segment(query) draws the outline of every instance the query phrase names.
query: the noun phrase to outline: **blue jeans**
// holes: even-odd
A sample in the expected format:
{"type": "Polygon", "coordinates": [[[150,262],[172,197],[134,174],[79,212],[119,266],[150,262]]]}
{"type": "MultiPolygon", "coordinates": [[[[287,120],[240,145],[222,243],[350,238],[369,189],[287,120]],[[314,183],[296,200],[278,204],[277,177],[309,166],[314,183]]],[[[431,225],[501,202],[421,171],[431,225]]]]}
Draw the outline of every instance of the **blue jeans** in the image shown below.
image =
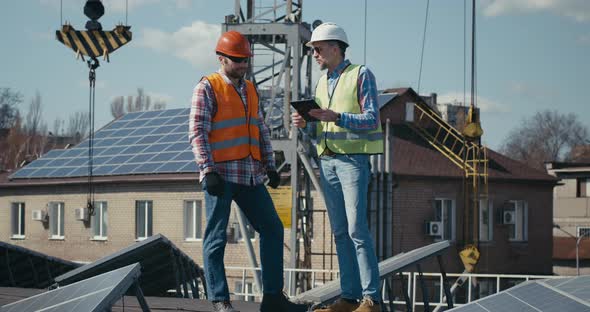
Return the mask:
{"type": "Polygon", "coordinates": [[[361,154],[341,155],[337,154],[333,156],[321,156],[321,184],[332,229],[334,234],[340,273],[341,288],[342,292],[341,297],[349,299],[359,299],[364,296],[368,296],[377,301],[381,300],[379,285],[380,281],[377,259],[374,248],[373,240],[369,231],[367,217],[367,199],[369,176],[369,156],[361,154]]]}
{"type": "MultiPolygon", "coordinates": [[[[236,202],[252,226],[259,234],[263,290],[264,294],[278,294],[282,292],[283,286],[283,249],[284,229],[276,211],[270,195],[264,185],[249,186],[232,183],[226,181],[223,195],[219,197],[211,195],[205,191],[206,223],[203,245],[203,257],[208,300],[213,301],[229,300],[229,293],[224,264],[224,252],[227,241],[226,234],[232,200],[236,202]]],[[[206,190],[206,184],[203,180],[203,189],[206,190]]]]}

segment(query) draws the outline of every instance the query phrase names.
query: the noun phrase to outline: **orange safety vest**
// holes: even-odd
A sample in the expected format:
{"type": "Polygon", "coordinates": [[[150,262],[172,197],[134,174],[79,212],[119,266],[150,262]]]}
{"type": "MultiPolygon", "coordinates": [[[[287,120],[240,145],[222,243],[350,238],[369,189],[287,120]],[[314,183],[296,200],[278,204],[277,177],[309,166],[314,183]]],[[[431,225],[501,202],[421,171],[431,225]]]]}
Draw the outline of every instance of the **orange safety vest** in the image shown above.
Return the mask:
{"type": "Polygon", "coordinates": [[[250,155],[257,160],[261,161],[260,142],[260,129],[258,124],[262,122],[258,117],[259,101],[257,93],[252,82],[245,80],[246,84],[247,100],[247,115],[241,96],[233,85],[227,83],[219,73],[215,73],[203,78],[209,81],[214,92],[217,105],[217,111],[212,120],[211,130],[209,134],[209,142],[211,147],[213,158],[215,162],[221,162],[242,159],[250,155]]]}

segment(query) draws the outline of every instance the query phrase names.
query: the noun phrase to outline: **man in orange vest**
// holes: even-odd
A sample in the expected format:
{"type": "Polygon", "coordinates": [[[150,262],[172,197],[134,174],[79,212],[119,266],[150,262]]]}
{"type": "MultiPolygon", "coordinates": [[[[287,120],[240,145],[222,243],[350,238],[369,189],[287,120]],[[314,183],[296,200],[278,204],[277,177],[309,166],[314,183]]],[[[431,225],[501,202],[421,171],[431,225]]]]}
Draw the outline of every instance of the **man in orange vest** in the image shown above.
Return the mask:
{"type": "Polygon", "coordinates": [[[193,91],[189,128],[189,137],[200,173],[200,180],[205,191],[206,227],[203,243],[203,256],[208,300],[212,301],[215,312],[236,312],[231,305],[223,260],[226,243],[226,233],[232,200],[236,202],[260,237],[260,253],[262,273],[263,295],[260,312],[283,311],[302,312],[307,311],[307,306],[290,302],[283,293],[283,249],[284,229],[263,181],[268,177],[268,185],[276,189],[280,181],[275,165],[269,130],[264,123],[257,92],[252,82],[244,79],[251,53],[250,44],[244,36],[236,31],[229,31],[221,35],[215,48],[221,68],[218,72],[202,78],[193,91]]]}

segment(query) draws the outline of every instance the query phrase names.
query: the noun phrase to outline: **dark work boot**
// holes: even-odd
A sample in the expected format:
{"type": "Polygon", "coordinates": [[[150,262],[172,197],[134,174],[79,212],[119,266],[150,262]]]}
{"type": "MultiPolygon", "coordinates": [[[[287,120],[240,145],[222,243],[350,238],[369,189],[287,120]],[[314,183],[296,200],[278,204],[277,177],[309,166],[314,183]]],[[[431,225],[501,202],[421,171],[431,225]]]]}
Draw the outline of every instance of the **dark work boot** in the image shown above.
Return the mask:
{"type": "Polygon", "coordinates": [[[289,301],[283,293],[278,294],[264,294],[260,307],[260,312],[278,312],[276,311],[285,312],[307,312],[309,307],[305,304],[297,304],[289,301]]]}

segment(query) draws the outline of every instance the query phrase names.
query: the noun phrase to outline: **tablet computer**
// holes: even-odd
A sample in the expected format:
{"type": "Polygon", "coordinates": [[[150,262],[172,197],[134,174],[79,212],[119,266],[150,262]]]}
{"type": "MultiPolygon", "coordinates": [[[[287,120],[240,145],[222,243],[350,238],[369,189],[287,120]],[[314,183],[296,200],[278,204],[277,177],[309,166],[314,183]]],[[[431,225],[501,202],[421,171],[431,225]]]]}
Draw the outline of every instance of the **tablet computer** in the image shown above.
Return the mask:
{"type": "Polygon", "coordinates": [[[319,120],[315,118],[308,114],[311,109],[321,109],[321,107],[312,99],[307,99],[305,100],[301,100],[291,101],[291,106],[296,109],[299,114],[303,117],[305,121],[310,122],[317,121],[319,120]]]}

